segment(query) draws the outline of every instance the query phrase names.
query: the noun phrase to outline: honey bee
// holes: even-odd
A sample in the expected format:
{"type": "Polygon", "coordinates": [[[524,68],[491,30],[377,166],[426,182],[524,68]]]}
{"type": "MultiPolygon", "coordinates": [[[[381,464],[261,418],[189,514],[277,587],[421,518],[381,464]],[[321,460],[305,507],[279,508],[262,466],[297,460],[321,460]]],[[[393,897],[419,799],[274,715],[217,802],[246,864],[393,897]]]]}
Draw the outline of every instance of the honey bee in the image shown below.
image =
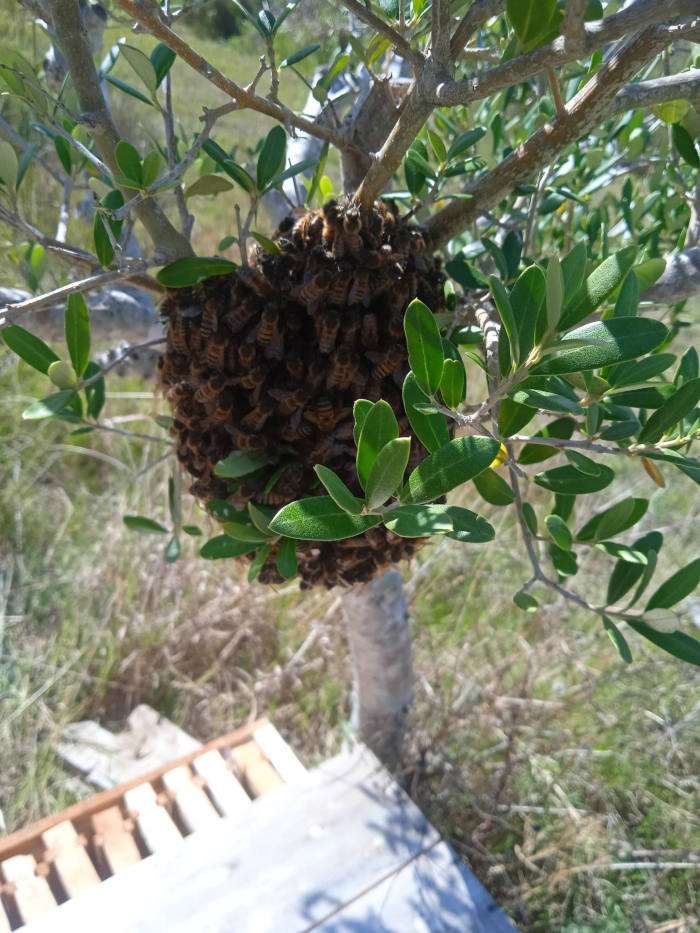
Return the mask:
{"type": "Polygon", "coordinates": [[[248,413],[241,421],[242,426],[255,433],[261,431],[269,417],[273,414],[274,406],[270,401],[263,401],[248,413]]]}
{"type": "Polygon", "coordinates": [[[240,344],[237,351],[238,359],[242,368],[246,370],[250,369],[254,364],[256,357],[256,352],[255,343],[253,337],[253,333],[251,336],[240,344]]]}
{"type": "Polygon", "coordinates": [[[377,346],[378,340],[378,325],[376,315],[371,312],[367,312],[362,316],[361,333],[362,346],[366,349],[373,349],[377,346]]]}
{"type": "Polygon", "coordinates": [[[235,305],[232,311],[225,319],[225,323],[228,329],[234,334],[240,332],[246,324],[256,312],[256,305],[250,301],[244,301],[235,305]]]}
{"type": "Polygon", "coordinates": [[[196,401],[203,403],[213,401],[223,388],[225,384],[224,379],[220,376],[215,376],[202,383],[196,391],[194,397],[196,401]]]}
{"type": "Polygon", "coordinates": [[[338,275],[327,292],[327,301],[331,304],[341,307],[345,305],[348,291],[352,280],[348,276],[346,272],[338,275]]]}
{"type": "Polygon", "coordinates": [[[375,380],[381,380],[395,371],[401,364],[404,358],[404,352],[402,348],[395,347],[378,356],[373,354],[369,357],[375,364],[371,372],[371,378],[375,380]]]}
{"type": "Polygon", "coordinates": [[[232,428],[231,433],[236,448],[242,450],[259,450],[264,449],[266,445],[264,440],[258,435],[253,434],[249,434],[237,428],[232,428]]]}
{"type": "Polygon", "coordinates": [[[218,333],[211,337],[207,344],[205,356],[207,364],[211,367],[220,371],[225,367],[226,351],[227,350],[225,339],[218,333]]]}
{"type": "Polygon", "coordinates": [[[187,338],[187,332],[185,322],[178,316],[171,318],[168,331],[168,335],[173,348],[180,353],[187,353],[189,349],[187,338]]]}
{"type": "Polygon", "coordinates": [[[301,381],[304,374],[304,363],[300,356],[295,354],[289,355],[285,358],[285,367],[290,377],[297,381],[301,381]]]}
{"type": "Polygon", "coordinates": [[[344,389],[348,388],[356,372],[357,367],[349,350],[345,347],[341,346],[335,353],[332,365],[328,376],[327,383],[327,388],[335,388],[344,389]]]}
{"type": "Polygon", "coordinates": [[[404,335],[404,326],[403,313],[399,312],[393,314],[389,320],[388,329],[389,335],[395,338],[402,338],[404,335]]]}
{"type": "Polygon", "coordinates": [[[272,398],[279,402],[278,411],[279,415],[289,415],[298,409],[303,406],[308,397],[308,391],[302,388],[295,389],[297,390],[275,389],[270,389],[269,394],[272,398]]]}
{"type": "Polygon", "coordinates": [[[272,297],[274,293],[273,287],[262,273],[258,270],[249,266],[245,266],[237,270],[238,277],[247,287],[253,291],[260,297],[272,297]]]}
{"type": "Polygon", "coordinates": [[[367,305],[369,301],[370,282],[368,272],[359,272],[354,276],[347,300],[348,305],[362,304],[367,305]]]}
{"type": "Polygon", "coordinates": [[[306,249],[309,244],[315,240],[319,232],[323,229],[324,219],[319,213],[313,212],[308,212],[297,221],[294,226],[292,232],[292,238],[299,249],[306,249]]]}
{"type": "Polygon", "coordinates": [[[307,438],[311,436],[312,430],[311,426],[297,419],[293,416],[282,430],[281,435],[282,439],[288,443],[293,443],[307,438]]]}
{"type": "Polygon", "coordinates": [[[332,278],[330,273],[326,270],[322,270],[311,277],[303,283],[297,294],[298,300],[307,305],[308,311],[313,311],[319,304],[331,282],[332,278]]]}
{"type": "Polygon", "coordinates": [[[327,354],[331,352],[334,346],[340,325],[340,319],[338,314],[333,311],[328,311],[323,314],[319,315],[315,318],[315,323],[317,335],[319,343],[319,349],[322,354],[327,354]]]}
{"type": "Polygon", "coordinates": [[[236,383],[249,390],[253,390],[262,385],[267,374],[267,367],[258,365],[237,379],[236,383]]]}
{"type": "Polygon", "coordinates": [[[281,506],[285,504],[289,501],[288,497],[283,494],[273,490],[267,493],[264,493],[262,497],[263,504],[271,506],[281,506]]]}
{"type": "Polygon", "coordinates": [[[200,323],[200,332],[205,339],[210,336],[217,330],[218,320],[217,307],[212,298],[204,302],[202,315],[202,319],[200,323]]]}
{"type": "Polygon", "coordinates": [[[295,225],[295,218],[291,215],[286,215],[280,222],[274,237],[276,239],[281,236],[292,231],[295,225]]]}
{"type": "Polygon", "coordinates": [[[332,401],[326,397],[322,397],[317,399],[312,407],[308,408],[304,411],[304,418],[314,424],[321,430],[330,430],[334,427],[336,420],[336,413],[334,409],[332,401]]]}
{"type": "Polygon", "coordinates": [[[214,421],[221,422],[228,422],[232,418],[235,406],[235,396],[233,392],[230,388],[226,388],[217,396],[217,401],[211,416],[214,421]]]}
{"type": "Polygon", "coordinates": [[[321,214],[322,219],[321,243],[329,251],[334,250],[335,241],[340,224],[340,211],[336,199],[331,199],[323,206],[321,214]]]}
{"type": "Polygon", "coordinates": [[[277,332],[279,320],[279,315],[276,308],[268,307],[262,312],[256,335],[256,340],[259,345],[266,346],[272,342],[277,332]]]}
{"type": "Polygon", "coordinates": [[[351,254],[356,254],[363,246],[361,234],[362,222],[360,210],[355,204],[343,211],[343,237],[344,245],[351,254]]]}

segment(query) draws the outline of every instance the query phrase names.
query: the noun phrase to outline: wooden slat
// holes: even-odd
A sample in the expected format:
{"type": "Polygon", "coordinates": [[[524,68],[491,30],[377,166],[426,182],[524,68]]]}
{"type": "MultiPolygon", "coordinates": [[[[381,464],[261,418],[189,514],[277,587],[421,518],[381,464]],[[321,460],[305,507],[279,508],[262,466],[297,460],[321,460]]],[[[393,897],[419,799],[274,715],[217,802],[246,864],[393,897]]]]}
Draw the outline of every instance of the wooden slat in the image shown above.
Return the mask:
{"type": "Polygon", "coordinates": [[[150,784],[143,784],[126,792],[124,796],[125,804],[135,819],[144,842],[151,853],[170,849],[174,845],[178,844],[182,839],[181,833],[165,808],[158,803],[157,795],[150,784]]]}
{"type": "Polygon", "coordinates": [[[242,786],[235,778],[222,757],[219,751],[211,751],[194,759],[192,766],[193,770],[206,782],[207,789],[217,807],[224,816],[231,816],[246,812],[251,805],[252,801],[242,786]]]}
{"type": "Polygon", "coordinates": [[[248,741],[238,746],[232,750],[232,757],[240,769],[247,784],[255,796],[260,796],[278,787],[284,783],[279,775],[264,755],[255,741],[248,741]]]}
{"type": "Polygon", "coordinates": [[[69,822],[63,822],[45,831],[42,835],[42,839],[48,851],[47,855],[54,867],[66,894],[70,897],[100,882],[99,876],[87,853],[73,824],[69,822]]]}
{"type": "Polygon", "coordinates": [[[76,821],[120,802],[126,790],[146,782],[150,782],[160,778],[164,770],[181,765],[189,764],[199,755],[214,749],[227,749],[249,740],[256,730],[265,724],[266,720],[259,720],[209,742],[199,748],[141,776],[90,797],[58,813],[49,816],[0,840],[0,860],[27,849],[37,837],[47,829],[63,821],[76,821]]]}
{"type": "Polygon", "coordinates": [[[306,769],[292,749],[285,741],[275,727],[269,721],[254,732],[254,741],[285,783],[292,783],[305,779],[308,773],[306,769]]]}
{"type": "Polygon", "coordinates": [[[118,806],[111,806],[93,815],[91,820],[95,835],[93,840],[97,854],[104,861],[106,869],[113,874],[117,873],[128,867],[141,861],[141,855],[137,845],[132,835],[126,827],[124,817],[118,806]]]}
{"type": "Polygon", "coordinates": [[[182,822],[189,831],[193,832],[209,825],[214,821],[219,819],[219,815],[203,789],[196,783],[192,772],[188,766],[180,766],[164,773],[162,777],[163,784],[170,793],[179,813],[182,822]]]}
{"type": "Polygon", "coordinates": [[[36,874],[37,863],[32,855],[17,855],[3,861],[2,866],[2,872],[6,881],[14,884],[14,899],[23,922],[28,923],[38,920],[48,913],[54,911],[57,905],[48,883],[46,877],[36,874]]]}

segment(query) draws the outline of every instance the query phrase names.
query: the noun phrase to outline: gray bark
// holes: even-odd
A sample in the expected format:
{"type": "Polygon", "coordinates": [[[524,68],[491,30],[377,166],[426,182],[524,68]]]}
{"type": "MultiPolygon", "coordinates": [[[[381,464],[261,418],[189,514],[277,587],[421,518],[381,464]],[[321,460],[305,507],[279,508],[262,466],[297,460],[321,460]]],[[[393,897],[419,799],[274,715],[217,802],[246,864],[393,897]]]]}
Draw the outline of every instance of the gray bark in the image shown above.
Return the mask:
{"type": "Polygon", "coordinates": [[[657,282],[644,292],[641,297],[645,300],[666,304],[672,304],[696,296],[700,291],[700,247],[694,246],[686,250],[666,257],[666,269],[657,282]]]}
{"type": "Polygon", "coordinates": [[[368,583],[356,585],[343,596],[343,611],[353,670],[353,707],[352,722],[361,739],[388,768],[395,769],[400,761],[402,744],[413,699],[413,675],[411,653],[411,637],[408,610],[401,576],[396,570],[390,570],[368,583]]]}

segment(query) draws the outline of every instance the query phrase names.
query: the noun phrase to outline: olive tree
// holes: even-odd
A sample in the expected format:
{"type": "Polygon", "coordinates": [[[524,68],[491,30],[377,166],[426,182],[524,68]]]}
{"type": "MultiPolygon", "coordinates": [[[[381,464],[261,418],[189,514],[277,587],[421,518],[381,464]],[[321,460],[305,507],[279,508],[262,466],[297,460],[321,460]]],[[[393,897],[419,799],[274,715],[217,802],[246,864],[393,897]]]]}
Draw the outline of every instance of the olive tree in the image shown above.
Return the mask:
{"type": "MultiPolygon", "coordinates": [[[[543,601],[559,599],[596,615],[625,663],[631,661],[637,636],[694,665],[700,664],[700,645],[687,631],[679,605],[700,583],[700,556],[661,581],[653,578],[664,536],[656,530],[621,540],[644,516],[650,500],[625,496],[620,483],[609,503],[618,470],[645,470],[652,488],[671,474],[687,485],[700,484],[700,462],[690,454],[700,434],[698,352],[688,344],[690,301],[700,290],[700,19],[696,0],[332,0],[333,39],[300,0],[285,5],[233,0],[245,34],[231,40],[232,66],[224,73],[186,39],[180,21],[194,5],[114,0],[109,13],[82,0],[22,0],[40,18],[52,44],[44,63],[0,49],[0,221],[23,240],[21,258],[28,289],[5,289],[0,324],[6,345],[54,385],[22,415],[57,420],[99,445],[99,431],[119,431],[104,417],[105,377],[134,359],[156,359],[172,412],[157,424],[172,436],[171,528],[147,516],[124,516],[132,529],[165,535],[164,560],[177,561],[183,545],[200,530],[181,523],[182,478],[195,479],[190,491],[223,527],[200,548],[204,559],[246,559],[251,581],[273,583],[296,578],[302,586],[340,586],[353,666],[359,734],[389,763],[397,762],[411,699],[410,625],[399,575],[388,568],[430,537],[451,537],[469,547],[487,547],[496,530],[478,511],[446,502],[453,491],[477,510],[479,501],[513,510],[530,578],[513,583],[514,612],[535,613],[543,601]],[[173,69],[190,70],[222,92],[222,105],[203,109],[199,127],[182,126],[171,81],[173,69]],[[192,212],[201,197],[216,197],[229,204],[233,231],[220,241],[218,256],[195,255],[192,212]],[[109,102],[125,94],[132,107],[151,107],[163,118],[158,139],[125,139],[109,102]],[[276,122],[247,152],[222,128],[222,117],[251,110],[276,122]],[[28,171],[58,194],[58,219],[28,219],[21,194],[28,171]],[[600,592],[583,594],[574,587],[579,562],[588,551],[609,558],[609,574],[600,592]],[[87,185],[93,191],[93,220],[81,243],[67,242],[67,221],[87,185]],[[107,15],[139,34],[138,48],[127,35],[104,55],[100,48],[107,15]],[[235,44],[255,42],[261,58],[255,74],[236,73],[235,44]],[[110,355],[92,358],[94,340],[118,333],[123,343],[110,355]],[[600,507],[582,524],[575,515],[579,496],[599,496],[600,507]],[[301,110],[287,105],[292,82],[301,81],[310,92],[301,110]],[[41,294],[41,273],[47,263],[63,285],[41,294]],[[114,77],[115,62],[126,62],[132,81],[114,77]],[[55,344],[56,321],[65,324],[65,343],[55,344]]],[[[169,434],[133,435],[167,444],[169,434]]]]}

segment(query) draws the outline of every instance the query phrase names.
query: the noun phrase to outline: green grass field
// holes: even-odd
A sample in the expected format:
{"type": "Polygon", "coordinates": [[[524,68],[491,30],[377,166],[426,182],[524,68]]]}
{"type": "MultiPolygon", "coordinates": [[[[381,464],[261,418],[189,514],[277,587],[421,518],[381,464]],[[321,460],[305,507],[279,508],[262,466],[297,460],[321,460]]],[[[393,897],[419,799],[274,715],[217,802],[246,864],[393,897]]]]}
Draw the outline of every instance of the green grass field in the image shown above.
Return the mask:
{"type": "MultiPolygon", "coordinates": [[[[416,704],[404,775],[410,792],[524,930],[573,932],[690,931],[698,921],[700,705],[695,671],[633,639],[634,664],[624,666],[597,621],[556,602],[527,617],[513,606],[512,595],[529,573],[510,512],[478,502],[473,506],[495,524],[498,539],[482,549],[447,541],[426,547],[404,572],[411,594],[417,675],[416,704]]],[[[113,435],[70,437],[62,424],[21,422],[21,408],[44,391],[41,378],[0,350],[0,808],[8,831],[64,806],[80,791],[53,751],[65,723],[91,717],[115,728],[135,704],[146,701],[202,740],[263,714],[269,715],[309,766],[337,750],[347,730],[350,673],[335,593],[300,594],[294,584],[275,590],[245,583],[244,571],[232,562],[206,563],[196,558],[196,539],[189,540],[179,563],[164,563],[162,538],[131,533],[122,523],[123,513],[145,514],[167,523],[167,462],[159,462],[163,448],[113,435]]],[[[660,527],[667,539],[659,580],[673,563],[696,557],[700,500],[690,479],[668,475],[668,488],[658,490],[642,471],[629,468],[607,492],[610,501],[627,494],[651,497],[650,510],[637,531],[660,527]]],[[[142,381],[113,379],[105,416],[135,430],[154,432],[153,415],[167,409],[142,381]]],[[[196,38],[197,46],[240,81],[251,78],[260,52],[249,37],[229,45],[196,38]]],[[[198,206],[197,249],[209,252],[231,227],[232,204],[222,199],[198,206]]],[[[181,65],[174,73],[184,126],[191,133],[202,105],[217,99],[181,65]]],[[[216,138],[245,150],[262,131],[256,117],[244,115],[224,123],[216,138]]],[[[577,588],[595,602],[608,560],[595,552],[574,581],[577,588]]],[[[122,125],[137,137],[154,125],[146,107],[124,98],[116,112],[122,125]]],[[[185,496],[185,519],[214,531],[193,500],[185,496]]],[[[35,183],[27,192],[27,208],[37,218],[46,207],[35,183]]],[[[29,51],[35,39],[29,26],[10,34],[29,51]]],[[[17,269],[6,261],[0,267],[5,282],[18,283],[17,269]]]]}

